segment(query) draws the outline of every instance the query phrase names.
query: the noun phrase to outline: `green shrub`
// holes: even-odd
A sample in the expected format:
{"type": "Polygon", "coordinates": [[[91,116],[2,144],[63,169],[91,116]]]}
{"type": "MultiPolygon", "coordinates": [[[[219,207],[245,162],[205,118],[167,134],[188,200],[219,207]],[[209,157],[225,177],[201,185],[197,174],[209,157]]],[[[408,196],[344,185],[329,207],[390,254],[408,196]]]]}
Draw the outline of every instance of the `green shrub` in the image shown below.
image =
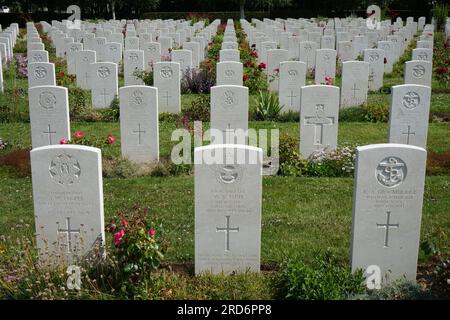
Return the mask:
{"type": "Polygon", "coordinates": [[[149,86],[153,86],[153,72],[143,70],[141,71],[136,71],[134,72],[134,76],[143,81],[145,85],[149,86]]]}
{"type": "Polygon", "coordinates": [[[363,105],[363,109],[365,114],[365,120],[371,122],[387,122],[389,119],[389,106],[384,104],[368,104],[364,106],[363,105]]]}
{"type": "Polygon", "coordinates": [[[422,288],[417,284],[413,282],[402,280],[400,280],[393,283],[378,290],[369,290],[364,294],[354,296],[353,299],[358,300],[418,300],[431,299],[431,295],[429,291],[422,288]]]}
{"type": "Polygon", "coordinates": [[[277,121],[282,122],[294,122],[298,123],[299,121],[299,112],[295,112],[295,111],[290,110],[287,112],[281,112],[278,117],[277,120],[277,121]]]}
{"type": "Polygon", "coordinates": [[[283,133],[280,137],[279,146],[279,159],[280,167],[279,174],[285,176],[302,176],[306,170],[307,166],[307,161],[303,159],[299,151],[299,139],[283,133]]]}
{"type": "Polygon", "coordinates": [[[185,107],[183,111],[183,115],[187,117],[191,121],[199,121],[210,122],[210,95],[200,95],[191,102],[190,106],[185,107]]]}
{"type": "Polygon", "coordinates": [[[436,29],[439,31],[443,30],[445,26],[448,15],[449,8],[449,4],[441,3],[437,2],[433,7],[433,16],[435,19],[436,25],[436,29]]]}
{"type": "Polygon", "coordinates": [[[283,264],[278,276],[278,280],[279,294],[281,299],[306,300],[329,300],[344,299],[364,292],[364,279],[362,271],[358,271],[352,274],[350,269],[346,266],[344,266],[333,256],[328,253],[323,256],[316,257],[311,264],[306,264],[301,261],[291,260],[283,264]]]}
{"type": "Polygon", "coordinates": [[[69,111],[71,120],[80,120],[84,119],[87,115],[89,111],[92,111],[90,107],[90,101],[89,92],[77,87],[71,87],[69,93],[69,111]]]}
{"type": "Polygon", "coordinates": [[[182,119],[181,118],[180,114],[166,112],[162,112],[160,113],[159,114],[159,121],[162,122],[162,121],[169,122],[178,122],[182,119]]]}
{"type": "Polygon", "coordinates": [[[273,121],[277,119],[283,107],[279,105],[278,95],[271,92],[267,92],[259,91],[259,96],[258,94],[255,115],[255,120],[266,120],[273,121]]]}

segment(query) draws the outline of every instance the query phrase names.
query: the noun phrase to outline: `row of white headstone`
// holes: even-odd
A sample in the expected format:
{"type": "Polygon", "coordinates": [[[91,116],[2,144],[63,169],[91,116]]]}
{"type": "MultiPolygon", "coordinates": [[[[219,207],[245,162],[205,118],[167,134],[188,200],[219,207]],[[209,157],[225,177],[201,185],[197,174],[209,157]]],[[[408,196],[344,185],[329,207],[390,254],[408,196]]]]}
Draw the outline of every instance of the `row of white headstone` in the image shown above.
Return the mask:
{"type": "Polygon", "coordinates": [[[0,94],[3,94],[4,90],[3,70],[3,66],[12,61],[13,57],[13,52],[19,33],[19,25],[16,23],[12,23],[10,26],[3,30],[0,23],[0,94]]]}
{"type": "MultiPolygon", "coordinates": [[[[379,144],[357,148],[356,168],[354,181],[351,265],[353,270],[362,269],[369,276],[375,266],[380,269],[383,284],[402,278],[414,281],[416,276],[424,185],[426,152],[423,148],[401,144],[379,144]]],[[[260,271],[262,192],[262,149],[250,146],[225,144],[195,148],[195,274],[208,273],[260,271]]],[[[105,254],[102,169],[100,149],[75,145],[60,145],[36,148],[31,151],[32,176],[37,245],[41,262],[52,265],[60,263],[76,264],[87,257],[101,259],[105,254]]]]}

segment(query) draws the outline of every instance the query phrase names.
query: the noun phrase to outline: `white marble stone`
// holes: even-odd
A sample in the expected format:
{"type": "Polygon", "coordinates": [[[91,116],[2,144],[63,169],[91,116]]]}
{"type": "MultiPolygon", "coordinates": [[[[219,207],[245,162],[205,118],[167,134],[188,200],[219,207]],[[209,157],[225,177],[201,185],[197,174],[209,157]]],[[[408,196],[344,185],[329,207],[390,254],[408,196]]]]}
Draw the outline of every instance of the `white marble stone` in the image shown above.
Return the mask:
{"type": "Polygon", "coordinates": [[[212,145],[195,149],[195,273],[222,273],[229,274],[235,272],[259,272],[260,268],[262,185],[262,149],[243,145],[212,145]],[[218,161],[207,161],[212,157],[218,161]]]}
{"type": "Polygon", "coordinates": [[[236,143],[245,144],[245,137],[242,133],[248,131],[248,101],[249,97],[248,88],[243,86],[229,85],[222,85],[211,87],[211,129],[218,130],[210,134],[215,136],[211,138],[211,143],[217,144],[226,143],[236,143]]]}
{"type": "Polygon", "coordinates": [[[104,226],[101,149],[77,145],[58,145],[56,146],[46,146],[31,150],[30,154],[31,160],[36,239],[39,260],[43,265],[80,264],[83,259],[100,259],[105,255],[104,247],[105,241],[104,226]]]}
{"type": "Polygon", "coordinates": [[[345,108],[354,106],[358,106],[366,103],[367,101],[369,70],[369,63],[365,62],[357,61],[348,61],[342,63],[342,73],[341,96],[341,108],[345,108]]]}
{"type": "Polygon", "coordinates": [[[180,64],[176,62],[158,62],[153,65],[154,71],[154,85],[158,90],[158,104],[159,112],[166,112],[177,113],[181,111],[181,102],[180,75],[180,64]]]}
{"type": "Polygon", "coordinates": [[[61,139],[69,140],[70,136],[69,106],[68,103],[68,89],[63,87],[55,86],[35,86],[28,89],[29,99],[29,106],[31,133],[32,147],[35,148],[43,146],[59,144],[61,139]]]}
{"type": "Polygon", "coordinates": [[[285,61],[280,63],[279,97],[279,102],[282,107],[283,105],[282,112],[290,112],[288,111],[296,112],[300,112],[300,101],[301,87],[305,85],[306,79],[306,63],[298,61],[285,61]]]}
{"type": "Polygon", "coordinates": [[[427,86],[431,86],[432,76],[432,63],[424,60],[414,60],[412,61],[408,61],[405,63],[404,80],[405,84],[418,84],[427,86]]]}
{"type": "Polygon", "coordinates": [[[234,85],[243,86],[243,64],[239,62],[226,61],[224,62],[218,62],[216,65],[216,85],[220,86],[221,85],[234,85]]]}
{"type": "Polygon", "coordinates": [[[389,143],[399,143],[418,146],[426,149],[431,95],[431,88],[423,85],[406,84],[392,87],[391,104],[389,122],[389,143]]]}
{"type": "Polygon", "coordinates": [[[125,86],[140,85],[144,85],[143,79],[137,78],[135,73],[140,72],[144,70],[144,52],[141,50],[126,50],[124,53],[124,82],[125,86]]]}
{"type": "Polygon", "coordinates": [[[336,50],[332,49],[317,49],[316,52],[316,56],[315,79],[315,84],[326,84],[326,78],[328,77],[334,80],[336,77],[336,64],[337,54],[336,50]]]}
{"type": "Polygon", "coordinates": [[[92,70],[91,64],[96,62],[96,52],[92,50],[84,50],[76,53],[75,56],[77,66],[76,75],[77,86],[83,89],[87,90],[91,90],[91,80],[90,82],[91,74],[91,68],[92,70]]]}
{"type": "Polygon", "coordinates": [[[35,86],[52,85],[56,85],[55,69],[55,65],[53,63],[40,62],[28,63],[28,87],[30,88],[35,86]]]}
{"type": "Polygon", "coordinates": [[[324,85],[312,85],[310,86],[303,86],[301,91],[300,126],[300,152],[304,158],[310,157],[313,153],[323,151],[327,152],[336,148],[337,144],[338,121],[339,113],[339,88],[334,86],[324,85]]]}
{"type": "Polygon", "coordinates": [[[357,148],[353,200],[353,216],[351,254],[351,260],[352,272],[362,268],[367,278],[373,271],[367,270],[369,266],[377,266],[381,272],[381,284],[385,285],[397,280],[404,279],[415,282],[416,276],[424,187],[425,174],[426,152],[423,148],[401,144],[375,144],[357,148]]]}
{"type": "Polygon", "coordinates": [[[134,85],[120,88],[119,92],[120,102],[120,118],[121,140],[121,149],[123,157],[135,162],[144,163],[155,162],[159,160],[159,137],[158,114],[158,89],[154,87],[134,85]]]}
{"type": "Polygon", "coordinates": [[[384,67],[384,50],[380,49],[364,49],[364,62],[370,63],[369,64],[368,90],[373,91],[377,91],[381,89],[383,85],[384,67]]]}
{"type": "Polygon", "coordinates": [[[96,108],[109,108],[112,102],[118,94],[118,71],[117,64],[109,62],[97,62],[90,65],[91,67],[90,82],[92,93],[92,105],[96,108]]]}
{"type": "Polygon", "coordinates": [[[279,79],[280,63],[284,61],[288,61],[288,50],[280,49],[273,49],[268,51],[267,76],[268,86],[269,91],[278,91],[279,83],[279,79]]]}

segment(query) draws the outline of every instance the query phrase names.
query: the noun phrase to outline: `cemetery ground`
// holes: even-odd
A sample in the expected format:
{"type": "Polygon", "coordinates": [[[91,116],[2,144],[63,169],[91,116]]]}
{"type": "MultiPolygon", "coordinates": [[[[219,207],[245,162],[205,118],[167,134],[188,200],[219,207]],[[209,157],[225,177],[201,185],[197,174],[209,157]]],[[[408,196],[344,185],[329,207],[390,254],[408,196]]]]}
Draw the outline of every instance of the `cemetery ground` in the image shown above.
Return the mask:
{"type": "MultiPolygon", "coordinates": [[[[113,243],[110,234],[107,239],[108,265],[90,269],[79,293],[65,290],[65,270],[41,271],[35,268],[34,219],[29,155],[31,140],[28,110],[27,79],[19,76],[14,62],[4,72],[6,94],[0,97],[0,200],[2,211],[0,215],[0,297],[5,298],[66,298],[103,299],[126,298],[159,299],[262,299],[285,298],[318,299],[359,298],[365,299],[388,298],[406,299],[421,298],[450,298],[445,282],[450,273],[450,89],[443,87],[434,79],[431,100],[427,167],[419,259],[418,286],[402,283],[387,288],[378,293],[366,293],[357,276],[351,277],[348,268],[352,216],[353,166],[354,155],[351,150],[341,160],[331,161],[322,167],[297,161],[299,127],[297,114],[279,115],[271,119],[261,119],[257,109],[258,93],[250,94],[250,128],[280,130],[280,172],[275,176],[263,177],[263,196],[261,258],[262,270],[260,274],[247,273],[231,276],[193,275],[194,246],[194,182],[192,166],[170,164],[171,149],[180,141],[171,141],[171,134],[176,127],[192,130],[192,120],[203,120],[203,131],[209,127],[209,95],[186,93],[181,96],[182,113],[178,115],[161,114],[159,123],[161,164],[151,166],[139,166],[120,158],[120,132],[117,107],[95,112],[90,105],[90,92],[76,88],[71,77],[67,76],[64,64],[57,68],[57,82],[69,88],[72,133],[79,132],[79,137],[73,137],[78,143],[102,147],[105,224],[120,211],[136,212],[148,207],[148,214],[156,223],[156,232],[161,237],[165,250],[162,267],[135,283],[115,268],[113,243]],[[5,277],[18,280],[11,286],[5,277]],[[302,281],[309,283],[308,289],[301,288],[302,281]]],[[[403,84],[402,69],[397,65],[392,75],[385,76],[383,88],[378,92],[369,94],[368,105],[341,111],[339,117],[338,146],[352,150],[357,146],[387,142],[387,136],[391,85],[403,84]]],[[[19,54],[21,42],[26,42],[22,35],[14,51],[19,54]]],[[[123,76],[119,72],[119,85],[123,84],[123,76]]],[[[57,59],[51,54],[53,62],[57,59]]]]}

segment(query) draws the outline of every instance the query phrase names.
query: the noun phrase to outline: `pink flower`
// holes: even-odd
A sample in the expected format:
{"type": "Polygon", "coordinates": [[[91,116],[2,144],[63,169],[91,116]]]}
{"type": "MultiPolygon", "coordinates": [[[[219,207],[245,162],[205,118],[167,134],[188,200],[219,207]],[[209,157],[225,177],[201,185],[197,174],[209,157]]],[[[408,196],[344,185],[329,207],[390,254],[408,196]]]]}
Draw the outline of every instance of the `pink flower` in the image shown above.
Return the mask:
{"type": "Polygon", "coordinates": [[[76,132],[75,132],[73,136],[74,138],[78,138],[80,139],[84,137],[84,133],[82,131],[78,131],[76,132]]]}
{"type": "Polygon", "coordinates": [[[60,140],[60,144],[68,144],[69,143],[68,140],[67,140],[63,138],[60,140]]]}
{"type": "Polygon", "coordinates": [[[110,133],[107,137],[107,139],[106,143],[112,145],[110,144],[114,144],[116,142],[116,138],[112,135],[110,133]]]}
{"type": "Polygon", "coordinates": [[[122,226],[126,228],[128,225],[128,221],[124,219],[124,220],[121,221],[122,226]]]}
{"type": "Polygon", "coordinates": [[[114,234],[114,243],[116,247],[120,246],[121,242],[122,244],[123,236],[125,235],[125,231],[124,230],[120,230],[120,231],[114,234]]]}
{"type": "Polygon", "coordinates": [[[328,85],[333,85],[333,78],[329,76],[326,76],[325,79],[325,84],[328,85]]]}
{"type": "Polygon", "coordinates": [[[156,235],[154,234],[156,233],[154,229],[150,229],[149,231],[149,235],[152,236],[156,235]]]}

